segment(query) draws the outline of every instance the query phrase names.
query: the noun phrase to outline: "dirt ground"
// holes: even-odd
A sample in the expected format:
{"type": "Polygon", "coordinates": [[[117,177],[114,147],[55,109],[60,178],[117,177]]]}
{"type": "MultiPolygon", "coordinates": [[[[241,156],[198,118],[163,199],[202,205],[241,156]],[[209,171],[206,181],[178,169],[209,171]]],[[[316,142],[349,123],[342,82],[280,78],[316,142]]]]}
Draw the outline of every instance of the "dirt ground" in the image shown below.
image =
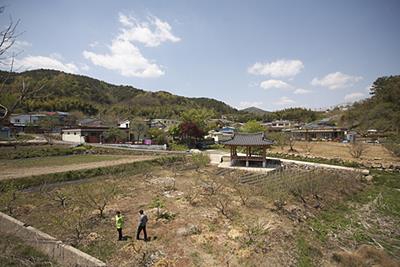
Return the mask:
{"type": "MultiPolygon", "coordinates": [[[[134,174],[109,176],[97,181],[89,181],[83,189],[77,190],[77,185],[67,185],[45,192],[19,192],[13,216],[69,243],[74,244],[80,249],[104,261],[110,266],[310,266],[338,266],[337,262],[332,259],[335,252],[355,250],[361,241],[338,239],[334,232],[326,231],[316,218],[320,212],[338,204],[343,199],[362,190],[365,186],[358,178],[350,176],[345,179],[339,174],[337,182],[329,177],[326,191],[315,191],[316,197],[312,195],[299,198],[277,196],[274,188],[237,186],[236,179],[240,172],[221,173],[220,169],[212,167],[197,169],[189,162],[169,166],[151,167],[140,173],[134,174]],[[100,218],[96,209],[92,207],[85,208],[86,202],[81,202],[79,195],[85,196],[102,188],[116,187],[117,195],[106,203],[105,218],[100,218]],[[151,241],[135,240],[139,209],[144,209],[149,218],[147,230],[151,241]],[[114,215],[118,209],[125,217],[124,233],[127,241],[117,241],[117,232],[114,225],[114,215]],[[318,232],[330,239],[328,243],[322,243],[315,237],[318,232]],[[61,193],[67,198],[64,209],[56,197],[61,193]],[[79,241],[75,235],[77,228],[82,232],[79,241]],[[76,215],[84,208],[86,214],[82,217],[76,215]],[[314,224],[307,223],[315,220],[314,224]],[[46,220],[42,219],[46,213],[46,220]]],[[[334,228],[351,238],[355,226],[343,229],[343,215],[333,221],[340,221],[340,228],[334,228]]],[[[398,230],[385,229],[384,235],[397,237],[398,230]]],[[[370,227],[380,227],[370,221],[370,227]]],[[[346,210],[346,214],[354,214],[346,210]]]]}
{"type": "MultiPolygon", "coordinates": [[[[134,156],[127,155],[123,159],[111,160],[103,160],[101,156],[97,156],[99,161],[84,163],[78,163],[66,165],[61,163],[60,166],[54,165],[50,166],[32,167],[23,168],[19,167],[13,167],[11,163],[17,160],[7,160],[7,167],[3,167],[0,173],[0,180],[7,179],[23,177],[63,172],[77,170],[88,169],[111,166],[139,161],[147,160],[156,158],[153,156],[134,156]]],[[[68,157],[74,157],[72,156],[57,156],[57,158],[68,157]]],[[[118,158],[119,156],[115,156],[118,158]]]]}
{"type": "MultiPolygon", "coordinates": [[[[400,162],[400,158],[396,157],[380,144],[364,144],[366,149],[360,159],[354,159],[349,152],[349,144],[340,143],[336,142],[311,142],[297,141],[294,146],[294,148],[299,154],[317,156],[317,157],[334,158],[339,158],[345,160],[367,162],[376,161],[380,163],[390,164],[391,163],[400,162]]],[[[273,147],[271,152],[286,152],[290,149],[286,146],[283,150],[279,147],[273,147]]]]}

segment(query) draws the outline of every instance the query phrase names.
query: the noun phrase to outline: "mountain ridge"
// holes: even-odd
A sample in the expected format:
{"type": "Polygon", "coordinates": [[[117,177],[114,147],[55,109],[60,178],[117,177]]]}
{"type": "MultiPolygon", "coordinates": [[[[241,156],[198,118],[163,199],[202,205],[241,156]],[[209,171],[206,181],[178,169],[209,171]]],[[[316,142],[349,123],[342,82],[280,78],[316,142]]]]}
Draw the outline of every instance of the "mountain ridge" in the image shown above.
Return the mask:
{"type": "Polygon", "coordinates": [[[8,96],[3,96],[1,100],[4,102],[7,97],[9,98],[18,93],[23,81],[31,87],[36,88],[44,86],[43,90],[39,92],[38,98],[25,101],[18,107],[20,111],[24,112],[45,110],[50,111],[70,111],[77,110],[89,115],[111,111],[119,116],[127,116],[131,115],[147,117],[155,117],[176,118],[185,110],[193,108],[206,108],[211,110],[217,115],[236,113],[239,111],[224,102],[212,98],[202,97],[186,97],[173,94],[164,90],[156,91],[148,91],[128,85],[116,85],[94,78],[82,75],[66,73],[61,71],[53,70],[38,69],[17,73],[15,72],[11,73],[0,70],[0,78],[8,89],[8,96]]]}

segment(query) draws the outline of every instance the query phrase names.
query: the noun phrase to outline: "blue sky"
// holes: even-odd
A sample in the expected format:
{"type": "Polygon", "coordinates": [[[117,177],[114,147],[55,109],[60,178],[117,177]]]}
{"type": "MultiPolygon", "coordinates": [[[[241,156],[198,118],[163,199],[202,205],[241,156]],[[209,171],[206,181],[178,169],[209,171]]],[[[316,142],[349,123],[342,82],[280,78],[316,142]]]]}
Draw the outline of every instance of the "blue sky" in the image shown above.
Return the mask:
{"type": "Polygon", "coordinates": [[[255,106],[268,110],[299,106],[311,108],[323,108],[368,97],[368,88],[378,76],[400,74],[400,1],[379,0],[297,1],[149,1],[39,1],[2,0],[6,8],[0,19],[1,25],[7,25],[10,15],[14,20],[21,19],[18,29],[22,33],[14,49],[22,52],[15,61],[19,70],[42,68],[52,68],[85,75],[116,84],[125,84],[152,91],[165,90],[178,95],[215,98],[238,108],[255,106]]]}

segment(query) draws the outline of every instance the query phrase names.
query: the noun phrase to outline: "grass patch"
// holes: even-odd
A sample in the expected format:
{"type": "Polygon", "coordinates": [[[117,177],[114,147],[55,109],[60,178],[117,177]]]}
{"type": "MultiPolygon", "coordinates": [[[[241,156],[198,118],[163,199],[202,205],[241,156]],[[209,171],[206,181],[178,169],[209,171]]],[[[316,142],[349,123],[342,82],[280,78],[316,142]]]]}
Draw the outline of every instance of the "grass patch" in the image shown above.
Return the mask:
{"type": "Polygon", "coordinates": [[[374,176],[373,185],[371,186],[365,191],[355,196],[354,201],[364,204],[370,201],[374,201],[378,211],[385,215],[393,217],[400,219],[400,201],[399,203],[400,195],[400,173],[390,172],[377,171],[373,171],[372,174],[374,176]]]}
{"type": "Polygon", "coordinates": [[[105,261],[113,255],[117,250],[117,246],[112,242],[107,241],[103,240],[101,240],[93,242],[86,246],[78,246],[77,248],[90,255],[96,255],[97,258],[103,261],[105,261]]]}
{"type": "Polygon", "coordinates": [[[70,155],[76,153],[74,148],[61,146],[36,145],[38,146],[27,146],[5,147],[1,147],[0,150],[1,151],[0,155],[0,159],[10,159],[8,160],[17,159],[23,159],[41,157],[59,156],[70,155]]]}
{"type": "Polygon", "coordinates": [[[347,198],[344,202],[326,210],[321,211],[316,217],[308,221],[309,226],[313,229],[315,238],[328,246],[328,240],[336,240],[343,244],[349,243],[354,245],[369,244],[375,246],[379,244],[384,247],[386,251],[393,256],[399,255],[399,243],[398,241],[400,237],[395,229],[400,221],[400,193],[398,189],[400,188],[400,174],[380,171],[373,171],[374,182],[363,190],[356,194],[347,198]],[[359,209],[365,209],[364,211],[359,209]]]}
{"type": "Polygon", "coordinates": [[[350,208],[345,204],[340,204],[327,210],[323,211],[315,218],[310,221],[310,225],[317,235],[317,237],[320,241],[325,242],[327,241],[330,234],[345,230],[348,226],[352,224],[353,217],[351,218],[352,213],[350,208]]]}
{"type": "Polygon", "coordinates": [[[0,266],[33,266],[37,267],[56,266],[60,266],[55,263],[49,259],[49,257],[31,247],[24,244],[22,240],[14,236],[6,234],[2,234],[0,241],[0,266]]]}
{"type": "Polygon", "coordinates": [[[123,158],[123,156],[107,155],[71,155],[69,156],[60,156],[33,158],[13,160],[6,160],[0,163],[0,167],[6,169],[25,168],[36,167],[59,166],[87,163],[112,160],[117,160],[123,158]]]}
{"type": "Polygon", "coordinates": [[[302,236],[298,238],[297,243],[297,248],[299,256],[297,264],[298,267],[305,267],[314,266],[312,262],[311,254],[311,250],[309,245],[305,239],[302,236]]]}

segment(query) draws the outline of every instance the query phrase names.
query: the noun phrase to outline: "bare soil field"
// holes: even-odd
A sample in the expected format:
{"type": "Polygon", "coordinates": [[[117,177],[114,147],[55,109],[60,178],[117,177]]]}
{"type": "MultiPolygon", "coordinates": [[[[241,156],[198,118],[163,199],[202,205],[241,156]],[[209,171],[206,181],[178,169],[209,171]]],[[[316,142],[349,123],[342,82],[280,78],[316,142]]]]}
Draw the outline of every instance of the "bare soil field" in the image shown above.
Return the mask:
{"type": "Polygon", "coordinates": [[[212,167],[197,167],[189,159],[185,161],[145,168],[136,173],[109,175],[84,184],[67,184],[54,188],[43,188],[38,192],[15,192],[11,216],[36,227],[104,261],[110,266],[373,266],[399,266],[400,254],[400,235],[399,178],[398,174],[376,174],[375,184],[366,184],[357,173],[329,172],[292,173],[252,186],[237,183],[237,178],[246,174],[238,171],[227,171],[212,167]],[[135,240],[139,209],[144,209],[149,218],[147,229],[150,241],[135,240]],[[125,217],[124,233],[127,241],[117,241],[114,217],[118,209],[125,217]]]}
{"type": "MultiPolygon", "coordinates": [[[[318,157],[333,158],[339,158],[344,160],[366,162],[377,161],[381,163],[389,164],[395,162],[400,162],[400,158],[393,155],[393,154],[380,144],[364,144],[365,150],[360,159],[356,159],[352,157],[349,151],[349,144],[340,143],[336,142],[311,142],[297,141],[294,146],[296,153],[304,155],[310,155],[318,157]]],[[[287,145],[283,150],[276,146],[272,148],[271,152],[286,152],[290,149],[287,145]]]]}
{"type": "Polygon", "coordinates": [[[124,156],[120,155],[72,155],[68,156],[45,157],[29,159],[9,160],[2,160],[0,163],[0,180],[7,179],[55,173],[77,170],[88,169],[111,166],[139,161],[152,159],[156,157],[152,156],[134,156],[128,155],[124,156]]]}

